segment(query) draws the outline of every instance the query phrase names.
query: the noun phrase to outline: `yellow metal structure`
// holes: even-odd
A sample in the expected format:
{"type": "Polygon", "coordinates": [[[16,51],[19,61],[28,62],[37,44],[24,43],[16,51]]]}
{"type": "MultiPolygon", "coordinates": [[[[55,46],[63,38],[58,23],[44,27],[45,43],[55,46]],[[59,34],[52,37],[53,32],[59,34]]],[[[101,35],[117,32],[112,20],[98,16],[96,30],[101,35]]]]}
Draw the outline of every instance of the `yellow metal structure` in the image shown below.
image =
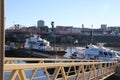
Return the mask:
{"type": "Polygon", "coordinates": [[[8,72],[10,73],[10,77],[9,75],[8,80],[15,80],[17,77],[20,80],[44,80],[46,78],[48,80],[92,80],[90,79],[97,80],[102,79],[102,80],[108,76],[112,75],[115,71],[117,64],[116,62],[105,62],[99,61],[87,60],[71,59],[52,59],[30,58],[5,58],[4,71],[4,72],[8,72]],[[28,61],[25,63],[15,63],[15,61],[28,61]],[[38,72],[40,70],[45,74],[41,76],[38,72]],[[28,78],[26,71],[31,71],[31,75],[30,73],[28,78]],[[37,73],[40,76],[36,76],[37,73]],[[29,61],[30,61],[28,64],[27,62],[29,61]],[[30,63],[31,61],[33,63],[30,63]],[[35,60],[35,64],[34,62],[35,60]]]}

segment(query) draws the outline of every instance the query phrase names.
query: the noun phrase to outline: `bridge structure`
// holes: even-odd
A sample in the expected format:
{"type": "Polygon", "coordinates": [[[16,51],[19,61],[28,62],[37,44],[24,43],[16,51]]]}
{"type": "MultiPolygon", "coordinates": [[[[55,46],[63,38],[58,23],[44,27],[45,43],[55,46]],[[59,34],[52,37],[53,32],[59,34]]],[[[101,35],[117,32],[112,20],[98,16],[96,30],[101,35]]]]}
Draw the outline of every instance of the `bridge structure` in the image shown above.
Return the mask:
{"type": "Polygon", "coordinates": [[[60,59],[42,58],[12,58],[6,57],[4,63],[4,77],[5,75],[5,78],[7,73],[7,77],[6,80],[16,80],[14,79],[23,80],[103,80],[115,73],[116,68],[118,64],[116,63],[118,62],[112,62],[114,61],[109,62],[105,62],[97,60],[89,60],[71,59],[60,59]]]}

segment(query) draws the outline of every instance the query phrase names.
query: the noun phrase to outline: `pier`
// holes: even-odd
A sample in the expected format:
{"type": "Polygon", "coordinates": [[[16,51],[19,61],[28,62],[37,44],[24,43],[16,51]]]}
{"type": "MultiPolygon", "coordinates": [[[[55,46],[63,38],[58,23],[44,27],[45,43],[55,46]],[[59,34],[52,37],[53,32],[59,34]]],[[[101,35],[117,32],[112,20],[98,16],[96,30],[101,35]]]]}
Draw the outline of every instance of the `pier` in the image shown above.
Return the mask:
{"type": "Polygon", "coordinates": [[[43,58],[5,58],[4,67],[4,73],[10,73],[7,80],[15,80],[17,78],[19,80],[103,80],[114,74],[116,71],[117,66],[118,68],[118,63],[116,62],[105,62],[97,60],[88,60],[72,59],[59,59],[43,58]],[[15,63],[15,61],[37,61],[37,63],[25,63],[23,64],[15,63]],[[40,73],[37,77],[35,76],[36,74],[39,70],[42,70],[44,74],[44,75],[41,76],[40,73]],[[30,75],[26,74],[26,71],[31,71],[30,75]]]}

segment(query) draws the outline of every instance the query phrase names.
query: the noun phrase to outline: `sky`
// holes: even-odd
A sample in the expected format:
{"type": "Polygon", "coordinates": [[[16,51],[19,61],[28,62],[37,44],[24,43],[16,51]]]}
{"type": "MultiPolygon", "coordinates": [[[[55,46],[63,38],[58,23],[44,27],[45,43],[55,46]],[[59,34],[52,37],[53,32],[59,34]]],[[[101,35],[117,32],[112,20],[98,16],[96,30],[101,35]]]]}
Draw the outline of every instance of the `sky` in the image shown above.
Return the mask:
{"type": "Polygon", "coordinates": [[[100,25],[103,24],[107,24],[107,26],[120,26],[120,0],[6,0],[5,8],[6,12],[5,14],[6,16],[6,28],[10,28],[9,27],[14,25],[15,24],[19,24],[27,26],[32,26],[37,25],[37,21],[40,20],[44,20],[46,26],[51,27],[51,21],[54,21],[54,25],[56,26],[60,25],[63,26],[67,26],[82,27],[82,24],[84,24],[84,27],[87,28],[91,28],[91,25],[93,25],[93,28],[100,28],[100,25]]]}

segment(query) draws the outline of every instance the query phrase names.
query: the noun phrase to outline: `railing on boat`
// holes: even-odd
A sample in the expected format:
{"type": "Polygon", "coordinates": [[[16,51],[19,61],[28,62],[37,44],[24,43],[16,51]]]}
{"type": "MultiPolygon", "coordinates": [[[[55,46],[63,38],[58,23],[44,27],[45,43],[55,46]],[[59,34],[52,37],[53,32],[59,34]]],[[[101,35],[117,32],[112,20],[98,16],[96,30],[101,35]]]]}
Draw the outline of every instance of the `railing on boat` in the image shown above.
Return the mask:
{"type": "Polygon", "coordinates": [[[116,69],[117,63],[115,62],[106,62],[90,60],[86,60],[72,59],[51,59],[29,58],[5,58],[4,71],[5,72],[9,72],[10,76],[9,74],[8,80],[13,80],[17,78],[20,80],[30,80],[37,79],[42,80],[40,79],[51,80],[86,80],[95,79],[93,80],[103,79],[108,76],[113,74],[115,71],[115,67],[116,69]],[[14,63],[14,61],[38,61],[38,63],[28,63],[20,64],[14,63]],[[45,74],[43,75],[37,74],[40,76],[36,76],[37,72],[38,72],[41,71],[45,74]],[[28,75],[26,72],[27,72],[29,71],[32,73],[28,75]]]}

